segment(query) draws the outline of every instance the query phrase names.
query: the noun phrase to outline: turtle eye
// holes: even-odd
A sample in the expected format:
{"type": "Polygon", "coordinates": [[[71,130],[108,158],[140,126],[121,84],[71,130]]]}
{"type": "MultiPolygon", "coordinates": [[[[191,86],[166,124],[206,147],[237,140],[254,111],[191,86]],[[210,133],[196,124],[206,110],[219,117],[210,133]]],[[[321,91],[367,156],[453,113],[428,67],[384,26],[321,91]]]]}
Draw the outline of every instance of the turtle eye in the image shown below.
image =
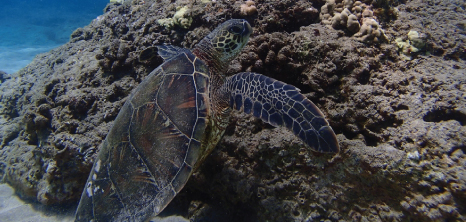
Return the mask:
{"type": "Polygon", "coordinates": [[[234,26],[229,28],[229,32],[236,34],[241,34],[242,30],[241,28],[237,26],[234,26]]]}

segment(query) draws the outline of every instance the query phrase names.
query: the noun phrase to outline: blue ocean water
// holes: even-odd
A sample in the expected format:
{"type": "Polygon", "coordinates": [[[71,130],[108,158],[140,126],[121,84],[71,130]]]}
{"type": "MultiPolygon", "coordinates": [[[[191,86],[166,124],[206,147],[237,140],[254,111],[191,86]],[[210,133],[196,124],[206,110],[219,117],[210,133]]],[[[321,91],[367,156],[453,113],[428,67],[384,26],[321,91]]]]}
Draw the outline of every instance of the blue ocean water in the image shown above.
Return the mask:
{"type": "Polygon", "coordinates": [[[8,73],[12,73],[17,71],[31,62],[35,55],[48,51],[69,41],[69,36],[76,28],[85,26],[90,23],[93,19],[102,14],[105,7],[109,0],[0,0],[0,70],[8,73]]]}

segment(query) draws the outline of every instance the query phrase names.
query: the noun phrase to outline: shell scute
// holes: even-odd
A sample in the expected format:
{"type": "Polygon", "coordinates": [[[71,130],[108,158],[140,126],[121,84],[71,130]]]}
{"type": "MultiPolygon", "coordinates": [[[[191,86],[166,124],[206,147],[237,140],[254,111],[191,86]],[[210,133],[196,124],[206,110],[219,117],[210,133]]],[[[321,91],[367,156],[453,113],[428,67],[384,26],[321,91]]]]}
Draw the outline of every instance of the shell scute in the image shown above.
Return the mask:
{"type": "Polygon", "coordinates": [[[204,132],[203,130],[207,127],[206,124],[206,119],[204,118],[199,118],[197,121],[195,128],[194,128],[192,137],[197,140],[200,141],[201,141],[204,134],[204,132]]]}
{"type": "Polygon", "coordinates": [[[192,167],[189,166],[185,163],[180,170],[173,180],[172,184],[175,192],[178,192],[183,188],[187,181],[192,170],[192,167]]]}
{"type": "Polygon", "coordinates": [[[200,142],[195,140],[191,140],[190,148],[189,149],[186,156],[185,161],[188,165],[193,166],[196,162],[199,156],[200,148],[201,148],[201,144],[200,142]]]}
{"type": "Polygon", "coordinates": [[[149,102],[155,102],[157,93],[159,90],[161,86],[161,82],[163,81],[163,70],[159,67],[158,67],[148,75],[140,85],[127,100],[136,108],[149,102]]]}
{"type": "Polygon", "coordinates": [[[130,103],[125,103],[120,111],[119,116],[123,116],[121,118],[117,118],[114,122],[114,125],[122,126],[120,127],[112,127],[112,128],[108,134],[106,139],[104,143],[107,142],[112,145],[117,144],[123,141],[129,141],[129,131],[128,131],[132,114],[134,109],[130,103]]]}
{"type": "Polygon", "coordinates": [[[195,71],[201,73],[209,75],[207,74],[209,73],[207,65],[201,60],[199,59],[195,59],[194,63],[195,69],[195,71]]]}
{"type": "Polygon", "coordinates": [[[208,116],[208,111],[207,99],[205,94],[198,94],[197,97],[198,116],[198,118],[204,118],[208,116]]]}
{"type": "Polygon", "coordinates": [[[157,180],[161,182],[156,183],[157,189],[163,189],[176,174],[180,168],[184,160],[184,157],[188,148],[189,138],[178,130],[168,117],[159,110],[154,108],[153,104],[148,104],[140,107],[136,112],[131,123],[130,138],[131,143],[140,155],[142,159],[138,162],[144,162],[157,180]]]}
{"type": "Polygon", "coordinates": [[[195,72],[194,75],[195,83],[197,88],[197,92],[200,93],[208,93],[208,87],[207,87],[209,84],[209,78],[207,75],[197,72],[195,72]]]}
{"type": "Polygon", "coordinates": [[[194,72],[194,66],[192,60],[194,60],[195,59],[191,56],[195,56],[191,53],[182,53],[170,60],[162,64],[161,66],[165,74],[179,74],[184,75],[182,74],[192,75],[194,72]],[[187,55],[189,54],[190,56],[187,55]]]}
{"type": "Polygon", "coordinates": [[[117,145],[112,151],[111,155],[109,155],[109,163],[113,166],[126,166],[124,167],[114,167],[108,172],[111,183],[110,190],[106,191],[117,195],[113,197],[118,199],[117,201],[124,205],[135,204],[139,206],[145,204],[144,200],[140,198],[140,192],[147,196],[155,197],[160,191],[160,188],[166,184],[160,184],[160,181],[156,180],[150,171],[148,165],[141,161],[140,153],[129,143],[125,142],[117,145]],[[157,187],[158,189],[153,189],[153,187],[157,187]],[[135,163],[133,164],[127,164],[129,163],[135,163]]]}
{"type": "MultiPolygon", "coordinates": [[[[110,180],[96,180],[98,181],[89,182],[87,183],[92,183],[88,189],[92,189],[93,195],[93,199],[86,199],[86,202],[89,201],[89,203],[82,203],[87,204],[94,205],[93,211],[102,212],[106,213],[96,214],[95,219],[98,221],[109,221],[115,215],[124,212],[124,206],[119,197],[115,191],[115,187],[112,184],[110,180]],[[96,187],[98,187],[104,192],[98,192],[101,190],[95,190],[96,187]],[[101,196],[105,196],[105,198],[100,198],[101,196]]],[[[92,211],[92,207],[85,210],[88,211],[92,211]]]]}
{"type": "Polygon", "coordinates": [[[191,136],[192,130],[196,120],[197,116],[196,91],[194,80],[192,75],[167,75],[164,80],[157,96],[157,104],[180,131],[189,137],[191,136]]]}

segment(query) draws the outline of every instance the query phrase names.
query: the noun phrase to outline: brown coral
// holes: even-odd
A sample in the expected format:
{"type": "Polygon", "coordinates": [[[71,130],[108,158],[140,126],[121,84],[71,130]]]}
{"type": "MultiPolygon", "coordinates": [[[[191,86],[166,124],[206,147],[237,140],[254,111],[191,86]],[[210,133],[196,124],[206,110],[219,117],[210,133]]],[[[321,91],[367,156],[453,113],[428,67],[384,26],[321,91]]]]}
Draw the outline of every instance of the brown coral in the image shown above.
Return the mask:
{"type": "Polygon", "coordinates": [[[377,21],[371,18],[365,18],[362,20],[362,24],[363,23],[359,32],[354,35],[358,41],[369,43],[373,42],[378,43],[387,40],[387,38],[377,21]]]}
{"type": "Polygon", "coordinates": [[[246,1],[245,3],[240,6],[240,14],[244,16],[248,16],[252,15],[257,12],[257,9],[255,5],[254,1],[246,1]]]}

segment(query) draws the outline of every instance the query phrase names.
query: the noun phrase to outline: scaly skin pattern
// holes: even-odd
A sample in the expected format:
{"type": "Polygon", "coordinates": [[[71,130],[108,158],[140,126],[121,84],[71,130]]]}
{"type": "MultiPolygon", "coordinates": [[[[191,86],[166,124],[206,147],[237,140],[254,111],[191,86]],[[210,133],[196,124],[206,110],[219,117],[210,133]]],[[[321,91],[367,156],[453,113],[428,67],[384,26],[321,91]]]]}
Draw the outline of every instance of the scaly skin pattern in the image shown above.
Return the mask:
{"type": "Polygon", "coordinates": [[[299,93],[299,89],[293,86],[257,73],[244,72],[228,77],[222,89],[230,95],[230,106],[237,109],[253,115],[274,126],[283,126],[289,129],[311,148],[312,150],[320,152],[339,152],[339,146],[334,133],[320,110],[309,100],[299,93]]]}
{"type": "Polygon", "coordinates": [[[196,170],[213,150],[222,137],[228,124],[231,111],[229,104],[229,95],[220,89],[224,83],[226,78],[225,73],[229,64],[240,52],[247,43],[249,39],[249,35],[252,33],[252,29],[248,22],[244,20],[229,20],[214,30],[200,42],[196,46],[192,51],[195,55],[203,60],[207,65],[211,74],[210,101],[212,105],[212,113],[211,120],[205,134],[205,146],[203,146],[199,160],[195,167],[196,170]]]}

